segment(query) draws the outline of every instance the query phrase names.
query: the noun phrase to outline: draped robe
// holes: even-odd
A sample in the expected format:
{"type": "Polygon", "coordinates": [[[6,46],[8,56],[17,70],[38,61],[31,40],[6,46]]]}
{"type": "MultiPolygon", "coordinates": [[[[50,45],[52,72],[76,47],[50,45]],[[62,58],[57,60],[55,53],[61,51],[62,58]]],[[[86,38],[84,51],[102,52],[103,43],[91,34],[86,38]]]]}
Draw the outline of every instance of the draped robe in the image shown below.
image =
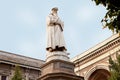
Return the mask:
{"type": "Polygon", "coordinates": [[[66,50],[65,45],[65,43],[63,33],[64,24],[57,15],[54,15],[50,14],[47,18],[47,23],[46,21],[47,25],[47,46],[46,50],[49,50],[50,47],[52,50],[64,50],[62,49],[66,50]]]}

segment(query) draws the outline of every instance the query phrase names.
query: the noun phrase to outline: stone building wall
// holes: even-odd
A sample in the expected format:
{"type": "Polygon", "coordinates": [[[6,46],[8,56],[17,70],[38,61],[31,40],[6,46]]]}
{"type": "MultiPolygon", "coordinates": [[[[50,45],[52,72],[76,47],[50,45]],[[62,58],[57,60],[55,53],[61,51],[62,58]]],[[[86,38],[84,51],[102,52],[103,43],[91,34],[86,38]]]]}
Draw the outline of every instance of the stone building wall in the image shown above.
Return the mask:
{"type": "MultiPolygon", "coordinates": [[[[97,77],[101,77],[99,76],[97,76],[98,74],[96,76],[96,79],[89,78],[95,75],[94,71],[95,73],[98,70],[105,71],[105,72],[108,71],[107,74],[108,72],[108,75],[105,76],[108,77],[109,75],[109,68],[108,69],[109,63],[109,56],[113,56],[112,57],[114,60],[116,56],[116,53],[120,54],[120,38],[119,34],[116,34],[114,35],[102,42],[93,47],[79,55],[78,55],[72,59],[70,60],[75,63],[75,69],[74,69],[76,74],[80,76],[82,76],[86,79],[84,80],[101,80],[101,79],[97,79],[97,77]]],[[[102,72],[100,73],[104,74],[106,73],[102,72]]],[[[103,80],[107,80],[105,79],[103,79],[103,80]]]]}
{"type": "Polygon", "coordinates": [[[9,53],[4,51],[0,51],[0,80],[11,80],[12,77],[14,73],[15,65],[18,64],[20,66],[23,78],[23,79],[28,80],[37,80],[38,76],[39,77],[41,73],[40,66],[42,66],[44,63],[44,61],[37,59],[32,58],[19,55],[11,53],[9,53]]]}

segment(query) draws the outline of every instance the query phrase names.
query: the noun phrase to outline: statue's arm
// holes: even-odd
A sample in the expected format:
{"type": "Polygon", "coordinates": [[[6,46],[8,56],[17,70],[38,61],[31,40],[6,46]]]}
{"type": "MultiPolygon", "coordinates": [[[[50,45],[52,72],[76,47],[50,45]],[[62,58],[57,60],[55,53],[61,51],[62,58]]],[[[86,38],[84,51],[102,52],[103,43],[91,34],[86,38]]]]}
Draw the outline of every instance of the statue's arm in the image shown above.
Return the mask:
{"type": "Polygon", "coordinates": [[[62,31],[64,27],[64,23],[65,22],[61,21],[59,17],[58,18],[54,18],[54,20],[51,15],[49,15],[46,20],[47,26],[49,26],[51,24],[55,24],[59,25],[62,29],[62,31]]]}
{"type": "Polygon", "coordinates": [[[59,19],[61,18],[58,18],[57,23],[61,25],[62,28],[64,28],[64,22],[59,19]]]}
{"type": "Polygon", "coordinates": [[[46,23],[48,26],[51,22],[49,15],[46,19],[46,23]]]}
{"type": "Polygon", "coordinates": [[[57,22],[57,19],[53,19],[51,15],[49,15],[46,20],[47,25],[53,24],[57,22]]]}

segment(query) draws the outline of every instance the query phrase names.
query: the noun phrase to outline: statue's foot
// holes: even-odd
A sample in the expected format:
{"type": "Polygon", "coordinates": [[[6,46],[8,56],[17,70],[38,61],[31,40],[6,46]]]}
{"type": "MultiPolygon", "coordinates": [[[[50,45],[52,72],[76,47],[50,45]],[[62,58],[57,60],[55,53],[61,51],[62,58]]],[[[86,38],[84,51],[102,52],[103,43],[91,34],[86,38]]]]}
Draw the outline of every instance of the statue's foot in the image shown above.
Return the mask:
{"type": "Polygon", "coordinates": [[[52,52],[53,51],[52,48],[48,48],[50,49],[47,51],[52,52]]]}

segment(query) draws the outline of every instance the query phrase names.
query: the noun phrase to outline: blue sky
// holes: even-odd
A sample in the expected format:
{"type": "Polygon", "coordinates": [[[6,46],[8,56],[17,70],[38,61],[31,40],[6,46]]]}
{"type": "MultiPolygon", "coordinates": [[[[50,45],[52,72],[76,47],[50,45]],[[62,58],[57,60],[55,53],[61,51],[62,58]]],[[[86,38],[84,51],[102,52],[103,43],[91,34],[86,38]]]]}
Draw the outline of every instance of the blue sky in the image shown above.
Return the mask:
{"type": "Polygon", "coordinates": [[[64,35],[68,51],[70,54],[70,58],[72,58],[77,55],[87,50],[100,42],[101,42],[112,35],[111,31],[107,29],[102,29],[101,19],[103,18],[106,12],[105,8],[102,6],[96,6],[94,2],[91,0],[0,0],[0,50],[9,52],[22,55],[40,59],[45,60],[46,53],[45,49],[46,43],[46,17],[50,12],[51,8],[56,7],[60,8],[58,14],[65,24],[64,35]]]}

